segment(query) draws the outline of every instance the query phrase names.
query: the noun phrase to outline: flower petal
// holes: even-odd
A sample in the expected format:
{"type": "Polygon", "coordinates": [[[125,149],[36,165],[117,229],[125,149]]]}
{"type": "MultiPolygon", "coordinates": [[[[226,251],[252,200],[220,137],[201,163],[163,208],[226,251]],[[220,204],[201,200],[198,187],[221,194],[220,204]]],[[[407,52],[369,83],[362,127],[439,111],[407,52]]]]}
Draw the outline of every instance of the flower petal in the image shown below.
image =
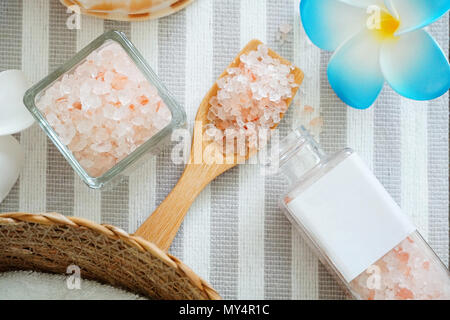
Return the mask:
{"type": "Polygon", "coordinates": [[[380,55],[380,64],[382,72],[386,80],[395,91],[408,98],[418,100],[429,100],[440,96],[446,92],[450,86],[450,67],[445,55],[442,50],[436,42],[428,33],[423,30],[417,30],[417,31],[403,35],[396,40],[388,41],[383,44],[380,55]]]}
{"type": "Polygon", "coordinates": [[[330,84],[340,99],[350,106],[359,109],[363,109],[367,108],[373,104],[383,87],[384,81],[379,65],[379,56],[381,44],[368,30],[363,30],[354,37],[340,46],[331,58],[328,67],[327,73],[330,84]]]}
{"type": "Polygon", "coordinates": [[[400,26],[396,33],[398,35],[425,27],[438,19],[450,9],[450,0],[389,0],[392,1],[393,7],[400,21],[400,26]]]}
{"type": "MultiPolygon", "coordinates": [[[[372,5],[383,6],[384,2],[383,0],[339,0],[341,1],[350,4],[350,5],[366,9],[367,8],[372,5]]],[[[387,0],[389,1],[391,0],[387,0]]]]}
{"type": "Polygon", "coordinates": [[[300,13],[304,30],[313,43],[322,49],[332,51],[336,49],[339,45],[365,27],[366,21],[366,14],[364,9],[358,8],[337,0],[302,0],[300,3],[300,13]]]}

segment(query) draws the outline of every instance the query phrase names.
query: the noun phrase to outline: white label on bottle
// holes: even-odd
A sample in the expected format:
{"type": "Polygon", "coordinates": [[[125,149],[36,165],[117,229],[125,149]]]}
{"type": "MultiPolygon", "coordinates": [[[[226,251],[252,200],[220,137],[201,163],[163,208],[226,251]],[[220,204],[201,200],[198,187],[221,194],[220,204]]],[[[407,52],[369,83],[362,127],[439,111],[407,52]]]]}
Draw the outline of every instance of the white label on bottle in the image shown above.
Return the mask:
{"type": "Polygon", "coordinates": [[[332,262],[348,283],[355,278],[397,245],[416,229],[409,217],[402,213],[399,207],[372,173],[356,154],[352,154],[288,203],[288,207],[295,220],[300,223],[323,252],[332,262]]]}

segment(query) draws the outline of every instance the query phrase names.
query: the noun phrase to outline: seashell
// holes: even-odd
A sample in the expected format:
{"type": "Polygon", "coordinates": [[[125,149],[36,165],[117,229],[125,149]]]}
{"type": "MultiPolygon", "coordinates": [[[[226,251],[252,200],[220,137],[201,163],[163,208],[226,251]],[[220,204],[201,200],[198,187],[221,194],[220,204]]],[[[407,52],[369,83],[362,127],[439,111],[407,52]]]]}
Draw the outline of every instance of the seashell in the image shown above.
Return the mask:
{"type": "Polygon", "coordinates": [[[34,122],[34,118],[24,105],[23,102],[23,96],[28,87],[28,82],[24,74],[21,70],[6,70],[0,73],[0,136],[13,134],[24,130],[31,126],[34,122]]]}
{"type": "Polygon", "coordinates": [[[23,148],[19,143],[14,137],[10,135],[0,136],[0,177],[1,175],[0,184],[0,204],[13,187],[19,176],[20,171],[24,163],[25,154],[23,148]]]}
{"type": "Polygon", "coordinates": [[[195,0],[60,0],[66,7],[78,6],[81,13],[94,16],[105,19],[125,21],[135,21],[158,18],[172,14],[182,9],[194,1],[195,0]]]}

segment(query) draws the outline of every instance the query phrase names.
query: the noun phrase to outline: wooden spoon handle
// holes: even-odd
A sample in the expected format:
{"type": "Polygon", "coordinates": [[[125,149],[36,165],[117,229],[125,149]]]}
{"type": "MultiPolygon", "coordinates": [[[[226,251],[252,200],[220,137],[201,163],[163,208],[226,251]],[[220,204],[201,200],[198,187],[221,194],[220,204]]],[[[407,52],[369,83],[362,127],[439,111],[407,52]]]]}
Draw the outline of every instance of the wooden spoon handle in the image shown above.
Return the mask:
{"type": "Polygon", "coordinates": [[[198,164],[188,164],[178,182],[166,198],[152,214],[138,229],[135,234],[142,237],[147,240],[154,243],[161,249],[167,251],[169,248],[187,212],[197,196],[204,188],[218,174],[210,174],[216,171],[214,165],[198,164]]]}

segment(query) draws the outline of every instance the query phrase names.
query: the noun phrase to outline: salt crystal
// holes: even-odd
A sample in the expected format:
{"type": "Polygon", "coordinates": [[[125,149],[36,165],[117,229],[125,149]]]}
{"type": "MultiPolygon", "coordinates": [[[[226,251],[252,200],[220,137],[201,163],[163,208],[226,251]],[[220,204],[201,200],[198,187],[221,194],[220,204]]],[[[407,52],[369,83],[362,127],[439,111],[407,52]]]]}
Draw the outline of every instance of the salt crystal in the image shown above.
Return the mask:
{"type": "Polygon", "coordinates": [[[105,94],[109,92],[109,86],[103,81],[95,81],[94,83],[93,90],[92,88],[93,93],[97,95],[101,95],[105,94]]]}
{"type": "Polygon", "coordinates": [[[102,143],[97,143],[90,145],[91,149],[99,153],[109,152],[110,151],[112,146],[110,142],[100,142],[102,143]]]}
{"type": "Polygon", "coordinates": [[[93,109],[100,107],[102,102],[99,96],[94,94],[88,94],[80,98],[83,110],[88,110],[92,108],[93,109]]]}
{"type": "Polygon", "coordinates": [[[66,145],[69,145],[71,142],[76,133],[76,130],[71,126],[58,126],[60,127],[55,127],[59,129],[58,135],[59,133],[61,141],[61,142],[66,145]]]}
{"type": "Polygon", "coordinates": [[[291,31],[293,27],[292,26],[291,24],[286,23],[279,25],[279,31],[277,34],[277,40],[283,45],[287,39],[288,35],[291,31]]]}
{"type": "Polygon", "coordinates": [[[119,107],[121,108],[116,108],[116,110],[114,112],[112,119],[118,121],[126,119],[129,115],[130,111],[129,108],[125,107],[119,107]]]}
{"type": "Polygon", "coordinates": [[[60,122],[57,116],[53,112],[49,112],[51,113],[48,113],[46,118],[49,124],[53,126],[54,125],[60,124],[60,122]]]}
{"type": "Polygon", "coordinates": [[[87,133],[91,133],[90,132],[94,125],[95,124],[88,120],[81,120],[83,121],[79,121],[76,125],[76,127],[79,133],[83,134],[87,133]]]}
{"type": "Polygon", "coordinates": [[[88,169],[92,167],[94,163],[92,160],[85,158],[84,158],[80,160],[80,164],[85,168],[88,169]]]}
{"type": "Polygon", "coordinates": [[[79,135],[76,135],[69,146],[70,149],[74,152],[82,151],[86,146],[87,144],[87,139],[83,137],[82,139],[79,135]]]}
{"type": "Polygon", "coordinates": [[[129,57],[121,46],[115,42],[109,42],[92,53],[72,71],[64,75],[45,90],[44,94],[36,101],[36,105],[59,136],[62,143],[68,146],[82,167],[93,177],[100,176],[171,122],[171,112],[159,96],[158,91],[145,77],[129,57]]]}
{"type": "Polygon", "coordinates": [[[135,117],[131,119],[131,123],[135,125],[136,126],[140,126],[144,125],[144,121],[145,122],[143,118],[141,117],[135,117]]]}
{"type": "Polygon", "coordinates": [[[109,139],[109,135],[108,131],[104,128],[97,128],[95,131],[94,137],[94,141],[97,142],[103,142],[109,139]]]}

